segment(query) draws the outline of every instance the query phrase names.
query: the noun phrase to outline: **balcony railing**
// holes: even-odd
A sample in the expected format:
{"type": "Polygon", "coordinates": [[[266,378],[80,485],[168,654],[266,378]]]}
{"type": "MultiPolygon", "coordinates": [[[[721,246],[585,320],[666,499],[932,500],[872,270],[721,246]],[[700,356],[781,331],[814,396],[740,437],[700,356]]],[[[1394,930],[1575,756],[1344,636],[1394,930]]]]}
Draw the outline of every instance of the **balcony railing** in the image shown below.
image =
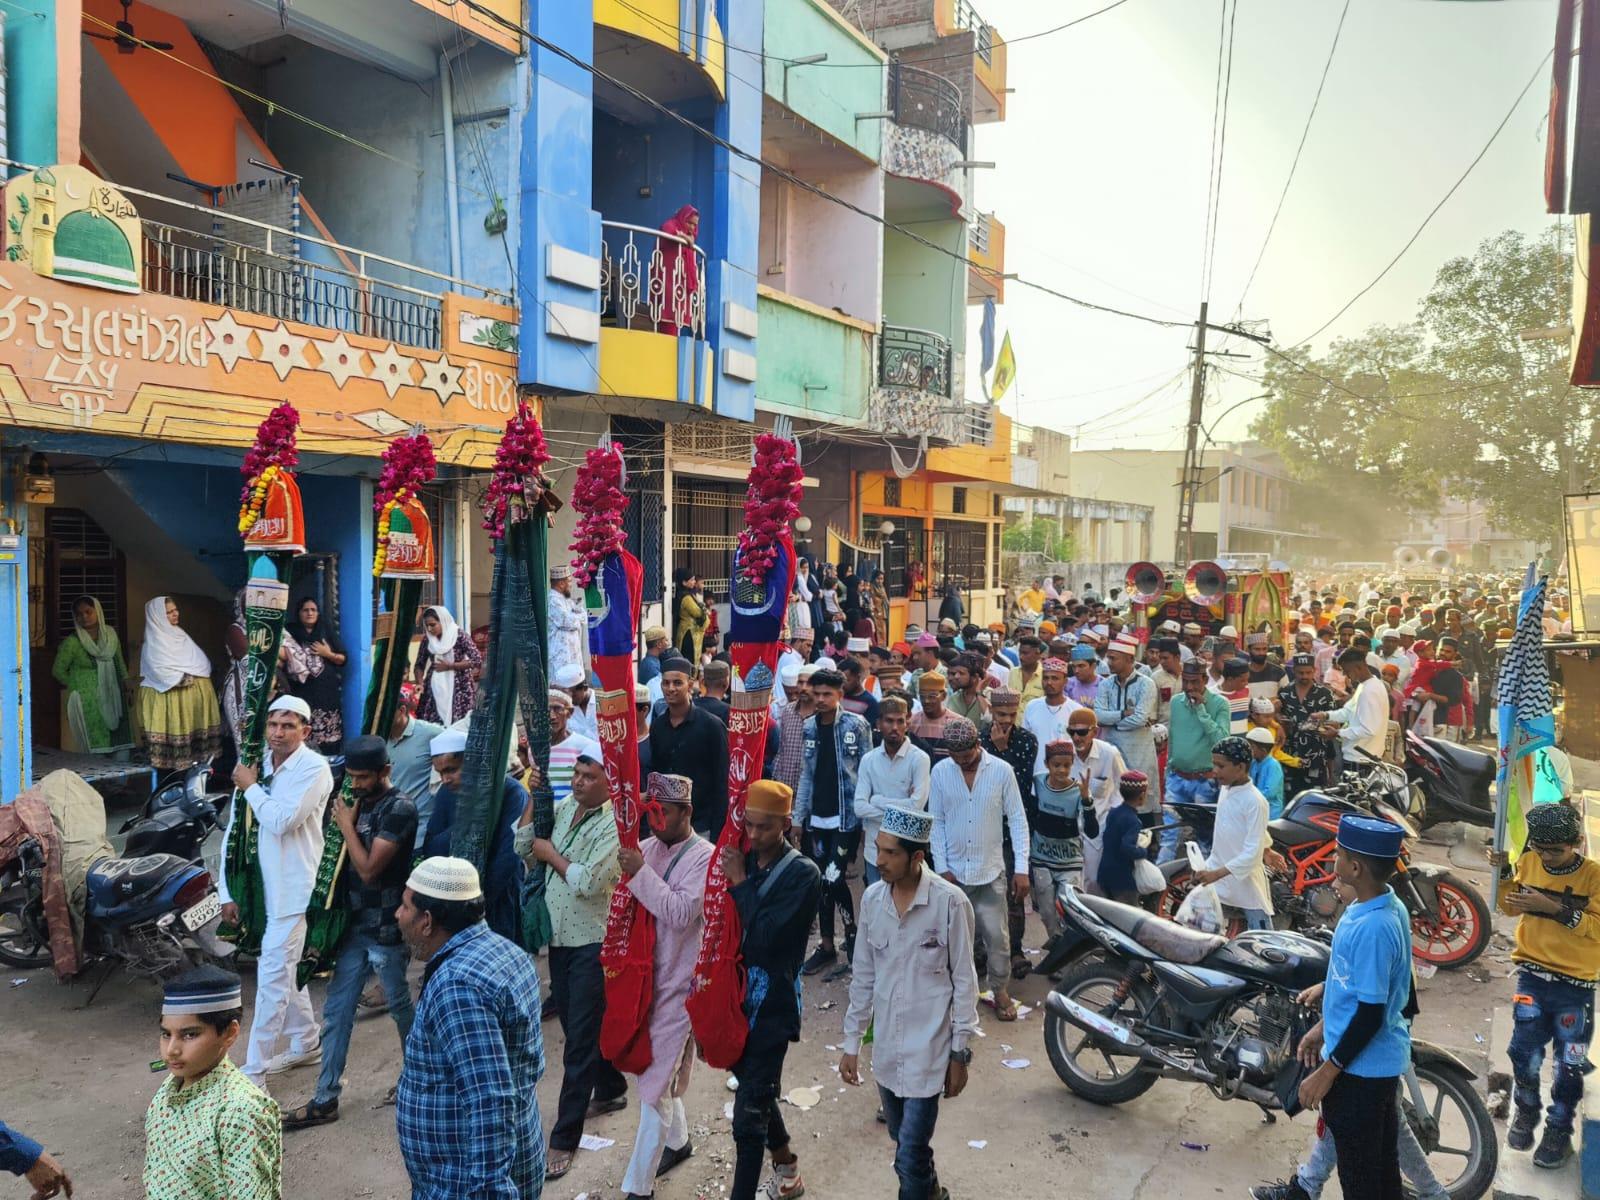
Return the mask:
{"type": "Polygon", "coordinates": [[[966,144],[966,114],[961,94],[954,84],[931,72],[892,61],[889,65],[889,83],[890,105],[898,124],[930,131],[943,136],[964,153],[966,144]]]}
{"type": "Polygon", "coordinates": [[[705,254],[688,239],[656,229],[603,220],[601,254],[602,318],[605,323],[627,328],[647,328],[666,333],[688,333],[697,338],[705,338],[706,300],[705,254]]]}
{"type": "Polygon", "coordinates": [[[994,423],[993,412],[990,407],[973,404],[963,404],[952,418],[952,440],[957,444],[994,446],[994,423]]]}
{"type": "Polygon", "coordinates": [[[949,398],[951,394],[952,364],[952,348],[949,340],[932,331],[884,325],[879,335],[879,382],[881,386],[909,388],[949,398]]]}
{"type": "Polygon", "coordinates": [[[989,249],[991,218],[989,214],[979,213],[974,216],[969,231],[969,242],[972,253],[978,255],[988,255],[989,249]]]}
{"type": "Polygon", "coordinates": [[[956,0],[955,13],[955,22],[957,27],[970,30],[974,33],[976,53],[986,64],[992,62],[993,45],[991,28],[976,11],[969,0],[956,0]]]}

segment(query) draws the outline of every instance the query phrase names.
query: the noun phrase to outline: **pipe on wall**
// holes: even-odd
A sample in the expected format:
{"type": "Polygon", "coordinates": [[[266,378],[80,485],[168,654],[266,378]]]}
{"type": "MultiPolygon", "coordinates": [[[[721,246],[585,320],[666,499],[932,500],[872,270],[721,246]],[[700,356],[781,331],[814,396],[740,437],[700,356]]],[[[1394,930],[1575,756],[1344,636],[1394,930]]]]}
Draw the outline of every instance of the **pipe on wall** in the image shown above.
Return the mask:
{"type": "Polygon", "coordinates": [[[465,42],[454,48],[441,51],[438,62],[438,72],[445,169],[445,183],[450,264],[450,275],[459,279],[462,273],[462,236],[460,216],[452,81],[450,67],[451,59],[470,48],[472,42],[465,42]]]}

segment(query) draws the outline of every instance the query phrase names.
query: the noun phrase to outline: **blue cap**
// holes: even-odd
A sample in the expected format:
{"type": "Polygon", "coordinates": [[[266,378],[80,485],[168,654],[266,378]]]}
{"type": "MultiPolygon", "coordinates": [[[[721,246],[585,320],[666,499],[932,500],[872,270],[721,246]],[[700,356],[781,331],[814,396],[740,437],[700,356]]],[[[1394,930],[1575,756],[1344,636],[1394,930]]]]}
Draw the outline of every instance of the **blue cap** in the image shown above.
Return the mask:
{"type": "Polygon", "coordinates": [[[1095,661],[1097,656],[1093,647],[1086,643],[1078,643],[1071,648],[1070,655],[1070,661],[1095,661]]]}
{"type": "Polygon", "coordinates": [[[1354,853],[1377,859],[1393,860],[1401,856],[1406,832],[1395,823],[1377,818],[1346,813],[1339,822],[1337,845],[1354,853]]]}

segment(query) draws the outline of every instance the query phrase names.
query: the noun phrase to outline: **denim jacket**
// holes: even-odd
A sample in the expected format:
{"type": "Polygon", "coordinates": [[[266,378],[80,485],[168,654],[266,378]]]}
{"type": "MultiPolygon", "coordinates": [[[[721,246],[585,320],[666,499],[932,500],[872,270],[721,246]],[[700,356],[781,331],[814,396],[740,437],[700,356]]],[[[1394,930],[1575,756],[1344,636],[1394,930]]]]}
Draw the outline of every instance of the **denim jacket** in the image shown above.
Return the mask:
{"type": "MultiPolygon", "coordinates": [[[[862,760],[872,747],[871,729],[864,718],[840,708],[833,725],[840,803],[840,829],[847,832],[856,828],[859,823],[854,811],[854,800],[858,770],[862,760]]],[[[803,767],[793,813],[793,824],[801,827],[809,817],[812,803],[813,781],[817,757],[818,722],[814,714],[806,720],[804,727],[803,767]]]]}

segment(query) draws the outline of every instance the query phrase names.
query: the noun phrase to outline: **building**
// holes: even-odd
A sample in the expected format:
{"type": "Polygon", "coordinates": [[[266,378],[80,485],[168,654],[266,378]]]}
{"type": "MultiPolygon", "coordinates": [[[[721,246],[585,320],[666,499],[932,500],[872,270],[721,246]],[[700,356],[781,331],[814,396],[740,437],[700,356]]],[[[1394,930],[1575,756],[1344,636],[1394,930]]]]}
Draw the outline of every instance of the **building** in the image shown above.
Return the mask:
{"type": "Polygon", "coordinates": [[[1445,496],[1436,515],[1411,513],[1404,527],[1396,533],[1396,553],[1402,547],[1410,547],[1424,560],[1430,559],[1434,551],[1441,548],[1450,554],[1452,567],[1458,571],[1520,572],[1541,555],[1537,543],[1496,528],[1488,518],[1488,503],[1445,496]]]}

